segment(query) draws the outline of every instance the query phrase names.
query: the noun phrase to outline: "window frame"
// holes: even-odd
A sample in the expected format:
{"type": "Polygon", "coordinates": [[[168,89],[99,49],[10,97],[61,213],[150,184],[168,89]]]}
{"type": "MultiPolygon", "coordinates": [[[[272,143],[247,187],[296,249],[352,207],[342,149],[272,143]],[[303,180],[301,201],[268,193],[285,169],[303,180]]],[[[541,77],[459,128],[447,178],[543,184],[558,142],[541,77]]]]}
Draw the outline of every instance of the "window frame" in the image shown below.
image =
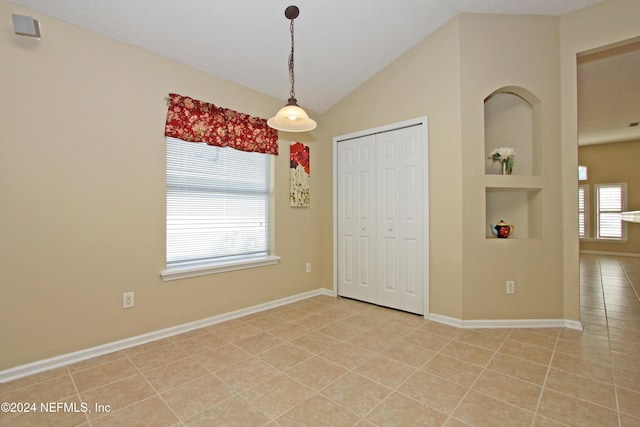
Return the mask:
{"type": "MultiPolygon", "coordinates": [[[[280,257],[274,254],[274,211],[274,186],[275,182],[274,175],[275,163],[274,156],[267,154],[259,154],[268,156],[269,170],[268,207],[266,223],[268,223],[267,244],[267,254],[250,254],[232,255],[220,258],[198,259],[187,260],[176,262],[169,262],[167,255],[167,209],[165,209],[165,269],[160,272],[163,281],[167,281],[212,274],[271,265],[279,263],[280,257]]],[[[192,142],[187,142],[174,138],[166,137],[165,142],[169,151],[169,140],[173,139],[186,144],[200,144],[192,142]]],[[[169,163],[168,165],[169,155],[167,151],[167,162],[164,170],[168,173],[169,163]]],[[[168,205],[169,191],[165,195],[165,201],[168,205]]],[[[256,155],[260,153],[247,152],[246,155],[256,155]]]]}
{"type": "Polygon", "coordinates": [[[615,213],[619,212],[620,214],[627,210],[627,183],[604,183],[602,184],[594,184],[594,208],[596,217],[595,219],[596,233],[595,237],[597,241],[620,242],[627,242],[628,240],[626,221],[620,220],[621,224],[621,233],[620,237],[602,237],[600,234],[601,223],[600,218],[601,212],[611,213],[615,213]],[[616,187],[621,189],[621,205],[620,210],[601,210],[600,205],[600,188],[605,188],[608,187],[616,187]]]}
{"type": "MultiPolygon", "coordinates": [[[[584,209],[580,210],[580,204],[578,204],[578,214],[583,214],[583,223],[584,235],[580,235],[579,231],[579,239],[589,239],[590,235],[590,204],[590,188],[588,184],[583,184],[578,186],[578,191],[583,190],[583,208],[584,209]]],[[[580,226],[580,216],[579,218],[579,228],[580,226]]],[[[577,196],[580,198],[580,195],[577,196]]]]}

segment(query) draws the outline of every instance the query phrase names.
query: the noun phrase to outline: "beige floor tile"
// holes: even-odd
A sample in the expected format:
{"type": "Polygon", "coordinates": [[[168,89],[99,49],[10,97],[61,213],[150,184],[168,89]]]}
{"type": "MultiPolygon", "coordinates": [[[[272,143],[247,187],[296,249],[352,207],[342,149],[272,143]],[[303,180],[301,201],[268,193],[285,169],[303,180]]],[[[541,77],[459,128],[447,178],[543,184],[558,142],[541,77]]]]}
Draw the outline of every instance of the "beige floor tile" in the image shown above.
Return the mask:
{"type": "Polygon", "coordinates": [[[457,336],[461,331],[460,329],[455,327],[431,321],[427,321],[418,328],[421,330],[433,334],[443,336],[447,338],[453,338],[457,336]]]}
{"type": "Polygon", "coordinates": [[[636,372],[640,372],[640,355],[633,355],[619,352],[615,351],[611,351],[610,353],[612,365],[616,368],[623,369],[636,372]]]}
{"type": "Polygon", "coordinates": [[[239,319],[235,319],[219,323],[208,327],[207,329],[227,340],[232,342],[241,340],[260,333],[262,332],[262,330],[247,323],[239,319]]]}
{"type": "Polygon", "coordinates": [[[526,360],[543,365],[549,365],[553,351],[547,349],[507,339],[498,351],[498,352],[509,356],[526,360]]]}
{"type": "Polygon", "coordinates": [[[435,352],[427,350],[402,342],[392,344],[380,352],[380,354],[390,358],[404,363],[417,368],[421,367],[435,355],[435,352]]]}
{"type": "Polygon", "coordinates": [[[535,417],[532,427],[567,427],[567,424],[561,423],[558,421],[553,420],[545,417],[538,414],[535,417]]]}
{"type": "Polygon", "coordinates": [[[270,334],[279,338],[286,341],[290,341],[300,337],[307,334],[312,331],[310,329],[296,323],[287,323],[285,325],[268,330],[270,334]]]}
{"type": "Polygon", "coordinates": [[[365,362],[376,354],[373,352],[361,347],[345,342],[341,342],[336,345],[321,353],[320,356],[332,362],[349,370],[354,368],[365,362]]]}
{"type": "Polygon", "coordinates": [[[235,364],[241,361],[246,360],[252,357],[251,355],[233,344],[227,344],[206,352],[197,354],[193,356],[193,359],[210,371],[214,372],[226,369],[235,364]]]}
{"type": "Polygon", "coordinates": [[[283,306],[273,311],[273,314],[287,321],[294,322],[309,315],[307,311],[302,310],[292,307],[287,306],[283,306]]]}
{"type": "Polygon", "coordinates": [[[397,393],[393,393],[372,411],[366,418],[377,426],[401,427],[417,425],[430,426],[442,426],[446,421],[449,416],[433,408],[419,403],[412,399],[397,393]]]}
{"type": "Polygon", "coordinates": [[[624,370],[625,369],[616,368],[614,372],[616,384],[616,386],[621,387],[638,392],[640,392],[640,372],[624,370]]]}
{"type": "Polygon", "coordinates": [[[324,389],[320,393],[329,399],[354,413],[359,416],[363,416],[368,413],[391,393],[391,389],[374,382],[366,378],[354,373],[347,373],[324,389]]]}
{"type": "Polygon", "coordinates": [[[452,338],[434,334],[425,331],[421,329],[413,331],[406,335],[401,340],[402,343],[407,343],[428,350],[436,352],[440,351],[443,348],[450,342],[452,338]]]}
{"type": "Polygon", "coordinates": [[[526,410],[534,412],[536,408],[543,387],[489,370],[485,370],[474,385],[472,390],[519,407],[526,410]]]}
{"type": "Polygon", "coordinates": [[[268,363],[278,369],[284,371],[314,356],[307,351],[301,348],[288,343],[286,343],[270,349],[258,355],[260,359],[268,363]]]}
{"type": "Polygon", "coordinates": [[[552,390],[612,409],[616,408],[614,389],[614,385],[592,380],[588,378],[552,368],[549,372],[545,387],[552,390]]]}
{"type": "Polygon", "coordinates": [[[397,339],[387,340],[381,339],[381,337],[370,330],[366,330],[358,334],[347,340],[348,343],[355,345],[376,353],[384,349],[388,345],[392,342],[397,342],[397,339]]]}
{"type": "Polygon", "coordinates": [[[513,330],[509,336],[510,340],[518,341],[527,344],[545,348],[551,350],[553,350],[556,344],[557,338],[557,332],[553,334],[536,333],[528,331],[522,330],[513,330]]]}
{"type": "MultiPolygon", "coordinates": [[[[105,407],[108,405],[110,411],[117,411],[138,402],[149,398],[155,396],[156,392],[149,384],[142,375],[139,374],[134,376],[114,382],[110,384],[81,393],[82,401],[86,402],[91,408],[95,408],[96,404],[105,407]]],[[[93,419],[106,415],[105,413],[93,412],[88,415],[93,419]]]]}
{"type": "Polygon", "coordinates": [[[209,372],[194,360],[188,357],[159,368],[144,372],[144,376],[151,385],[159,392],[161,392],[176,387],[200,377],[207,375],[209,372]]]}
{"type": "Polygon", "coordinates": [[[620,414],[620,427],[636,427],[640,425],[640,418],[636,418],[628,415],[626,414],[620,414]]]}
{"type": "Polygon", "coordinates": [[[506,338],[506,335],[498,334],[493,335],[493,334],[483,332],[479,332],[474,330],[463,330],[456,338],[458,341],[484,348],[493,351],[497,350],[506,338]]]}
{"type": "Polygon", "coordinates": [[[614,426],[618,424],[617,412],[567,395],[550,390],[544,389],[538,412],[541,415],[564,424],[574,426],[591,426],[595,427],[614,426]]]}
{"type": "Polygon", "coordinates": [[[387,387],[396,388],[412,375],[416,372],[416,368],[380,355],[376,355],[363,364],[354,369],[353,371],[373,381],[381,384],[387,387]]]}
{"type": "Polygon", "coordinates": [[[182,420],[186,419],[199,413],[223,401],[228,399],[234,395],[233,389],[225,384],[213,374],[210,374],[183,385],[161,393],[161,396],[165,401],[182,420]]]}
{"type": "Polygon", "coordinates": [[[320,390],[328,385],[346,373],[346,369],[328,361],[322,357],[315,356],[287,370],[286,374],[310,388],[316,391],[320,390]]]}
{"type": "Polygon", "coordinates": [[[132,356],[130,356],[130,360],[136,367],[142,371],[152,370],[184,358],[188,356],[186,352],[174,344],[166,345],[155,350],[132,356]]]}
{"type": "Polygon", "coordinates": [[[253,336],[233,343],[238,347],[247,352],[251,354],[256,355],[265,351],[271,348],[275,347],[284,343],[284,341],[268,333],[264,332],[253,336]]]}
{"type": "Polygon", "coordinates": [[[555,352],[551,365],[553,368],[584,376],[591,379],[608,383],[613,385],[613,371],[611,365],[571,356],[571,355],[565,353],[555,352]]]}
{"type": "Polygon", "coordinates": [[[300,337],[290,342],[314,354],[317,354],[323,352],[339,343],[341,341],[320,332],[315,331],[300,337]]]}
{"type": "Polygon", "coordinates": [[[227,343],[226,340],[214,333],[206,333],[196,336],[175,342],[175,345],[189,354],[193,355],[211,350],[227,343]]]}
{"type": "Polygon", "coordinates": [[[297,406],[275,420],[281,427],[296,426],[296,427],[303,426],[325,427],[334,426],[350,426],[355,424],[358,420],[357,416],[333,402],[322,396],[315,395],[297,406]]]}
{"type": "Polygon", "coordinates": [[[238,392],[246,390],[280,373],[279,370],[255,357],[251,357],[227,368],[216,372],[215,375],[228,385],[238,392]]]}
{"type": "Polygon", "coordinates": [[[260,315],[255,315],[248,318],[242,318],[245,322],[252,326],[266,331],[289,324],[290,322],[278,316],[270,314],[262,314],[260,315]]]}
{"type": "MultiPolygon", "coordinates": [[[[103,364],[109,363],[127,357],[127,351],[125,350],[115,352],[106,354],[72,364],[73,365],[68,366],[70,372],[73,372],[90,368],[103,364]]],[[[65,370],[64,368],[61,369],[65,370]]]]}
{"type": "Polygon", "coordinates": [[[378,325],[382,323],[382,320],[373,316],[368,315],[364,314],[357,314],[342,321],[359,328],[362,330],[373,329],[378,325]]]}
{"type": "Polygon", "coordinates": [[[242,393],[242,396],[259,409],[270,418],[274,419],[292,409],[297,405],[314,395],[314,391],[289,377],[281,374],[274,377],[242,393]]]}
{"type": "Polygon", "coordinates": [[[184,422],[185,426],[201,427],[202,426],[261,426],[269,422],[269,418],[254,406],[240,396],[234,395],[234,396],[188,419],[184,422]]]}
{"type": "Polygon", "coordinates": [[[388,321],[380,324],[374,328],[368,330],[379,336],[383,339],[398,340],[413,331],[415,328],[408,326],[401,322],[395,321],[388,321]]]}
{"type": "Polygon", "coordinates": [[[617,395],[620,408],[620,412],[632,416],[636,418],[640,418],[640,392],[617,387],[617,395]]]}
{"type": "Polygon", "coordinates": [[[486,366],[490,361],[494,354],[494,352],[474,345],[468,344],[455,340],[451,342],[440,351],[440,354],[460,360],[469,363],[480,366],[486,366]]]}
{"type": "Polygon", "coordinates": [[[445,413],[450,414],[462,399],[467,392],[468,388],[455,384],[438,377],[419,371],[412,376],[397,389],[398,392],[421,403],[432,407],[445,413]]]}
{"type": "Polygon", "coordinates": [[[333,322],[325,317],[321,316],[317,314],[311,314],[295,321],[290,323],[304,328],[307,334],[312,330],[318,330],[327,326],[333,322]]]}
{"type": "Polygon", "coordinates": [[[519,408],[476,392],[471,391],[463,400],[455,411],[453,415],[457,418],[474,426],[480,427],[511,426],[509,427],[522,426],[530,426],[533,420],[534,413],[519,408]]]}
{"type": "Polygon", "coordinates": [[[443,427],[471,427],[471,425],[460,420],[452,417],[450,417],[444,425],[443,427]]]}
{"type": "Polygon", "coordinates": [[[0,383],[0,396],[11,391],[35,385],[36,384],[44,382],[51,379],[66,376],[70,373],[66,366],[62,368],[58,368],[11,381],[10,382],[0,383]]]}
{"type": "Polygon", "coordinates": [[[527,360],[509,356],[498,352],[491,361],[487,367],[487,368],[500,373],[542,386],[547,375],[548,367],[537,363],[531,362],[527,360]]]}
{"type": "Polygon", "coordinates": [[[159,397],[154,397],[149,399],[139,402],[120,410],[112,412],[107,415],[92,422],[92,426],[96,427],[129,426],[140,425],[167,426],[171,426],[179,421],[173,413],[159,397]]]}
{"type": "Polygon", "coordinates": [[[118,359],[112,362],[99,365],[83,370],[77,371],[72,373],[73,379],[78,390],[80,392],[95,388],[138,374],[136,367],[127,359],[118,359]]]}
{"type": "Polygon", "coordinates": [[[349,323],[349,319],[341,321],[335,322],[320,329],[320,332],[335,338],[339,340],[344,340],[348,339],[361,332],[362,332],[362,328],[349,323]]]}
{"type": "Polygon", "coordinates": [[[577,341],[564,340],[560,339],[557,344],[556,351],[568,354],[577,357],[601,363],[610,363],[610,357],[608,343],[602,343],[590,341],[588,342],[583,340],[577,341]]]}
{"type": "Polygon", "coordinates": [[[422,367],[423,371],[429,374],[434,375],[465,387],[470,387],[478,377],[482,371],[481,367],[449,357],[437,354],[422,367]]]}

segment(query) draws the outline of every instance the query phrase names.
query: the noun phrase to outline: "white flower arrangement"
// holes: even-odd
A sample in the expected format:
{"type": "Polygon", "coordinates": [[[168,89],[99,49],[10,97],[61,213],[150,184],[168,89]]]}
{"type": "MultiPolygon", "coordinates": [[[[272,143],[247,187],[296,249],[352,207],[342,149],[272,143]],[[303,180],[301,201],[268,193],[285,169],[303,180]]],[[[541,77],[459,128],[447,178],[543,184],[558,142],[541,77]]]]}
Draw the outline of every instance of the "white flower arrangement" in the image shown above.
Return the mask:
{"type": "Polygon", "coordinates": [[[489,159],[493,160],[494,164],[496,162],[500,163],[500,167],[499,174],[504,175],[511,175],[514,163],[515,151],[512,147],[500,147],[493,150],[490,154],[489,159]]]}
{"type": "Polygon", "coordinates": [[[489,158],[495,162],[500,162],[515,157],[515,150],[510,147],[500,147],[493,150],[490,154],[489,158]]]}

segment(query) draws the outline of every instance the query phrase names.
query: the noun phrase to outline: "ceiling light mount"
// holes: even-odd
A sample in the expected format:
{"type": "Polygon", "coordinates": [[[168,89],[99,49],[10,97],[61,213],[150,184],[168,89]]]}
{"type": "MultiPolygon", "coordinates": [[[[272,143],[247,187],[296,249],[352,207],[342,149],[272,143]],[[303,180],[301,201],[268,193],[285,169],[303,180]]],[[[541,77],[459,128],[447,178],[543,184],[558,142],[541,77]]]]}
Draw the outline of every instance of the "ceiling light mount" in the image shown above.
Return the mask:
{"type": "Polygon", "coordinates": [[[303,109],[297,105],[297,100],[295,96],[294,52],[294,21],[299,15],[299,7],[291,5],[285,9],[285,17],[290,20],[291,46],[291,51],[289,57],[288,64],[291,87],[288,102],[284,107],[280,109],[276,115],[268,120],[267,124],[271,127],[278,130],[290,132],[305,132],[314,129],[317,125],[315,121],[311,119],[303,109]]]}

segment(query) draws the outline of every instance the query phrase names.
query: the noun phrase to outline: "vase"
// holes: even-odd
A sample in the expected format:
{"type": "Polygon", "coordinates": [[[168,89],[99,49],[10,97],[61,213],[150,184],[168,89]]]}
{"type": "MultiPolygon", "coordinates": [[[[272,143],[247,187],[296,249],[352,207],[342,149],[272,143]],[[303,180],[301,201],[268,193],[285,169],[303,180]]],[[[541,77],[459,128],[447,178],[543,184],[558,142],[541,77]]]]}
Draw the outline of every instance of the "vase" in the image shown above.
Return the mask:
{"type": "Polygon", "coordinates": [[[512,158],[508,158],[500,161],[500,167],[499,174],[502,175],[510,175],[512,174],[513,164],[513,160],[512,158]]]}

